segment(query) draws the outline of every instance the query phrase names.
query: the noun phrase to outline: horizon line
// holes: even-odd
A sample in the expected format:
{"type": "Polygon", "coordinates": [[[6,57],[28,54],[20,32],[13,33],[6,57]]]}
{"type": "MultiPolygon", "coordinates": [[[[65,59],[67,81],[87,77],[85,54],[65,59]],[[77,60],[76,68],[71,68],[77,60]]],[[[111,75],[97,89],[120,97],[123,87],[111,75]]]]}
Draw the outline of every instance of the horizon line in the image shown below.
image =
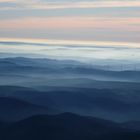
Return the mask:
{"type": "Polygon", "coordinates": [[[126,47],[135,47],[140,48],[140,42],[121,42],[117,41],[119,42],[115,41],[98,41],[90,40],[92,41],[84,40],[63,40],[59,39],[61,40],[55,39],[43,39],[27,38],[0,38],[0,42],[2,43],[3,42],[10,42],[25,43],[37,43],[45,45],[70,45],[81,46],[79,45],[84,46],[108,46],[112,47],[110,46],[118,47],[116,46],[121,47],[119,46],[126,47]]]}

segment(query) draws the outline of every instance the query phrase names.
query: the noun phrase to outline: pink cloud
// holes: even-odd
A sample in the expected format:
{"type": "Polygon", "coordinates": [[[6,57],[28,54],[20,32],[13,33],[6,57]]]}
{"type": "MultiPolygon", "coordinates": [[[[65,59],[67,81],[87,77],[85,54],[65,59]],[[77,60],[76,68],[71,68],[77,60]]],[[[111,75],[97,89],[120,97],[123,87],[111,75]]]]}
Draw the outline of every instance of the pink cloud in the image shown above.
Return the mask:
{"type": "Polygon", "coordinates": [[[77,29],[85,29],[89,28],[96,29],[110,29],[119,30],[136,31],[140,31],[140,18],[120,18],[106,17],[108,18],[102,17],[80,17],[51,17],[47,18],[30,18],[18,19],[6,20],[2,20],[0,23],[0,29],[4,30],[9,30],[28,29],[60,29],[64,30],[77,29]]]}

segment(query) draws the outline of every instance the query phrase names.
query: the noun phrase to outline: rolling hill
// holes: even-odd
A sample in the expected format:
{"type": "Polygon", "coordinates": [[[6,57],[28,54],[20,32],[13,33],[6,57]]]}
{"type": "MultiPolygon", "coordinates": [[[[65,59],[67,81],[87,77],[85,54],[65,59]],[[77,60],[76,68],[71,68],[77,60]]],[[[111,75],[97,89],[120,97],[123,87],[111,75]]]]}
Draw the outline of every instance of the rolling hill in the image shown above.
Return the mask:
{"type": "Polygon", "coordinates": [[[115,123],[110,121],[100,119],[91,117],[85,117],[69,113],[65,113],[51,116],[47,115],[40,115],[34,116],[18,122],[2,125],[0,127],[0,133],[1,131],[0,139],[3,140],[7,140],[11,139],[18,140],[32,140],[44,139],[53,140],[78,140],[76,139],[85,140],[105,140],[103,139],[112,140],[136,140],[140,139],[140,132],[129,129],[123,128],[124,127],[120,124],[115,123]]]}

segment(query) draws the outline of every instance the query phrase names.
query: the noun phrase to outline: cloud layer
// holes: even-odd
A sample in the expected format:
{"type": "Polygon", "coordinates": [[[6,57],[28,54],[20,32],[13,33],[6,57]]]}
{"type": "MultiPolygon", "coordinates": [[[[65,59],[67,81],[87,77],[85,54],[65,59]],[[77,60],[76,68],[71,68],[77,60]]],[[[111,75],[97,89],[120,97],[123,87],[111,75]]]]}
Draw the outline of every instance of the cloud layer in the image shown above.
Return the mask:
{"type": "Polygon", "coordinates": [[[12,10],[29,9],[59,9],[76,8],[103,8],[122,7],[140,7],[140,1],[138,0],[132,0],[134,1],[126,0],[111,0],[93,1],[58,1],[52,2],[47,1],[33,0],[28,1],[26,0],[1,0],[0,3],[0,5],[4,5],[0,10],[12,10]]]}
{"type": "Polygon", "coordinates": [[[12,37],[19,38],[17,37],[24,38],[47,38],[58,39],[93,40],[114,41],[135,42],[139,42],[140,30],[140,1],[138,0],[93,0],[87,0],[89,1],[83,0],[44,0],[0,0],[0,37],[8,37],[8,38],[12,37]]]}

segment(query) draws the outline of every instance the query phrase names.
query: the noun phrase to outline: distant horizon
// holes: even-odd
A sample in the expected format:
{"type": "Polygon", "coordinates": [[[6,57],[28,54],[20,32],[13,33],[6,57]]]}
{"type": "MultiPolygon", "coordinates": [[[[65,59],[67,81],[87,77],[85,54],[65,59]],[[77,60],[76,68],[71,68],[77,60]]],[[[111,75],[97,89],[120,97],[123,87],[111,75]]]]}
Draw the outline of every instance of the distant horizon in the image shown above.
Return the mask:
{"type": "Polygon", "coordinates": [[[107,47],[105,46],[112,47],[121,47],[119,46],[126,47],[131,47],[138,48],[136,47],[140,48],[140,42],[130,42],[114,41],[104,41],[100,40],[102,41],[96,40],[98,41],[94,40],[76,40],[66,39],[68,40],[64,39],[65,40],[59,39],[45,39],[29,38],[0,38],[0,43],[5,42],[10,42],[25,43],[37,43],[47,45],[47,44],[50,45],[73,45],[78,46],[76,45],[80,46],[78,45],[85,46],[103,46],[107,47]]]}

